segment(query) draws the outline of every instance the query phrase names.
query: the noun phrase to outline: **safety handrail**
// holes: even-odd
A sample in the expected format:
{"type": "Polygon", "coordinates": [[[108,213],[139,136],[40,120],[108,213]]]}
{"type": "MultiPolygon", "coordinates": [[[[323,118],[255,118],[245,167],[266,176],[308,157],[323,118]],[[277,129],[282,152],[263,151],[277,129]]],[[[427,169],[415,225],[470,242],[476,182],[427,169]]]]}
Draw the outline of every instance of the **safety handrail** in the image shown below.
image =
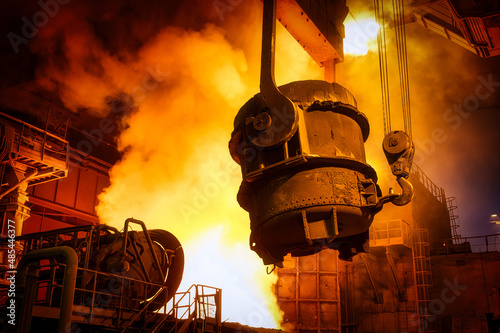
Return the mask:
{"type": "Polygon", "coordinates": [[[500,252],[500,233],[492,234],[479,236],[461,237],[437,240],[431,242],[431,252],[438,254],[450,254],[462,252],[467,253],[477,253],[500,252]]]}
{"type": "MultiPolygon", "coordinates": [[[[151,310],[151,303],[158,302],[157,297],[166,287],[159,284],[143,281],[126,276],[105,272],[101,272],[81,267],[75,267],[79,278],[86,274],[92,274],[87,283],[81,287],[73,286],[73,292],[79,297],[71,297],[71,302],[77,299],[81,300],[87,296],[84,307],[78,306],[76,311],[83,311],[88,314],[88,323],[91,323],[97,305],[94,300],[101,296],[116,298],[117,319],[115,328],[124,333],[131,329],[139,331],[156,332],[164,326],[166,321],[170,321],[168,333],[184,333],[195,325],[213,325],[219,333],[221,327],[220,314],[220,303],[221,289],[202,285],[192,285],[187,291],[178,293],[161,308],[157,311],[151,310]],[[119,285],[129,285],[133,283],[140,284],[146,289],[151,286],[161,288],[155,295],[147,299],[124,295],[120,292],[116,293],[108,290],[98,290],[95,285],[99,275],[120,280],[119,285]],[[127,309],[122,306],[122,301],[132,301],[141,302],[141,306],[131,313],[129,308],[129,315],[122,317],[122,310],[127,309]],[[153,328],[146,323],[154,323],[153,328]],[[89,306],[88,310],[83,308],[89,306]]],[[[67,264],[61,262],[39,263],[39,269],[45,271],[54,266],[58,266],[60,270],[66,270],[67,264]]],[[[41,306],[54,307],[53,298],[41,300],[35,303],[41,306]]],[[[50,282],[46,287],[50,289],[55,288],[62,288],[60,277],[58,280],[50,282]]],[[[44,281],[37,281],[43,284],[50,277],[45,277],[44,281]]],[[[83,305],[83,303],[74,303],[74,305],[83,305]]]]}
{"type": "MultiPolygon", "coordinates": [[[[182,295],[176,302],[175,297],[172,300],[172,307],[170,310],[153,329],[152,332],[156,332],[164,323],[167,318],[175,318],[175,323],[169,331],[169,333],[177,332],[175,333],[183,332],[183,327],[188,327],[189,323],[195,320],[201,320],[203,325],[208,318],[212,318],[207,310],[207,306],[213,306],[216,308],[216,312],[218,311],[216,297],[217,293],[220,293],[221,289],[203,285],[193,284],[186,292],[176,293],[176,295],[182,295]],[[214,301],[213,304],[204,300],[208,297],[214,297],[214,301]],[[180,316],[178,311],[181,308],[187,308],[180,316]],[[205,288],[214,292],[209,294],[205,292],[205,288]],[[184,320],[186,322],[178,329],[180,322],[184,320]],[[187,304],[183,304],[186,297],[188,298],[187,304]],[[203,306],[203,310],[201,310],[201,306],[203,306]],[[191,300],[191,298],[194,293],[194,296],[191,300]]],[[[217,315],[213,319],[217,319],[217,315]]]]}
{"type": "MultiPolygon", "coordinates": [[[[137,320],[144,311],[148,309],[148,307],[157,297],[167,287],[163,286],[162,286],[160,291],[157,292],[152,298],[148,300],[141,310],[132,317],[129,322],[128,325],[129,326],[137,320]]],[[[127,329],[129,327],[125,326],[124,327],[121,332],[122,333],[124,333],[127,329]]]]}
{"type": "Polygon", "coordinates": [[[411,173],[417,177],[416,179],[436,198],[439,202],[444,203],[446,202],[446,199],[444,195],[444,190],[438,186],[425,174],[421,168],[420,168],[414,163],[412,167],[411,173]]]}

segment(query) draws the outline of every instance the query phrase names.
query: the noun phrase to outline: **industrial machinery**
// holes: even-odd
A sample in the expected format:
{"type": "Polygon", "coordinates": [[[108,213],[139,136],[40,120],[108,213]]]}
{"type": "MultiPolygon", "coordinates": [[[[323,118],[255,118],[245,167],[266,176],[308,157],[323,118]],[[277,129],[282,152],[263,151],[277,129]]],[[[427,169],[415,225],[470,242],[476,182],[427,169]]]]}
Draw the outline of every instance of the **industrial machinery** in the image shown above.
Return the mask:
{"type": "MultiPolygon", "coordinates": [[[[27,187],[57,180],[67,176],[69,167],[69,143],[65,140],[65,127],[61,123],[57,127],[59,132],[63,131],[64,135],[58,135],[39,128],[1,112],[0,114],[0,234],[6,235],[13,231],[17,237],[21,235],[23,223],[30,215],[30,209],[28,205],[28,198],[27,187]],[[8,221],[12,221],[17,228],[9,229],[8,221]]],[[[0,257],[0,270],[8,267],[5,258],[0,257]]],[[[8,250],[0,244],[0,252],[8,250]]]]}
{"type": "Polygon", "coordinates": [[[251,98],[239,111],[234,122],[234,129],[229,145],[230,152],[234,160],[241,165],[243,180],[238,195],[238,203],[250,213],[251,227],[250,246],[263,260],[265,264],[281,265],[284,255],[290,253],[294,256],[310,255],[324,248],[333,248],[338,250],[341,259],[348,259],[358,252],[365,252],[369,227],[375,214],[381,210],[384,203],[391,202],[397,205],[406,205],[412,198],[412,186],[407,180],[412,162],[414,146],[409,136],[403,131],[388,132],[383,146],[393,172],[402,188],[402,193],[383,196],[377,184],[376,172],[365,160],[364,144],[369,134],[369,123],[365,115],[358,110],[354,96],[345,88],[338,84],[324,81],[302,81],[290,83],[277,88],[274,79],[274,57],[276,10],[276,1],[264,0],[264,7],[260,93],[251,98]]]}
{"type": "MultiPolygon", "coordinates": [[[[135,219],[126,219],[123,233],[107,225],[73,227],[21,236],[16,238],[23,249],[18,255],[17,271],[9,270],[2,272],[4,283],[14,272],[16,281],[16,299],[18,327],[19,332],[30,332],[31,317],[47,319],[55,309],[60,311],[59,322],[60,327],[75,321],[75,316],[82,319],[81,322],[100,326],[118,328],[129,326],[133,327],[140,314],[152,313],[161,308],[175,295],[182,279],[184,264],[184,254],[181,244],[175,236],[164,230],[147,230],[143,222],[135,219]],[[140,225],[142,230],[138,232],[129,229],[131,223],[140,225]]],[[[6,243],[8,238],[1,241],[6,243]]]]}

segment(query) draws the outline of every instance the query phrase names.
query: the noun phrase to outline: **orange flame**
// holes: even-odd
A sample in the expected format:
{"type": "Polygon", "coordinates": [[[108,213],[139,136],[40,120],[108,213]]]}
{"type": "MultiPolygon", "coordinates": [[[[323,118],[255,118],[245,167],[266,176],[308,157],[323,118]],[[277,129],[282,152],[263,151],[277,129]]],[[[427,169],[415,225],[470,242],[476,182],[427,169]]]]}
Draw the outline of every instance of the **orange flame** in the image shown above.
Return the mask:
{"type": "MultiPolygon", "coordinates": [[[[170,231],[180,239],[186,253],[186,267],[181,290],[186,290],[190,284],[197,283],[223,288],[223,318],[252,326],[279,327],[281,316],[271,289],[276,277],[266,275],[260,259],[248,248],[249,224],[248,214],[236,203],[236,195],[241,177],[239,167],[230,159],[227,144],[236,112],[258,89],[258,74],[260,70],[260,21],[262,5],[260,1],[228,1],[214,13],[226,30],[209,24],[197,32],[172,27],[160,30],[154,38],[149,37],[160,29],[150,22],[138,21],[136,16],[152,18],[146,5],[141,4],[141,13],[129,13],[134,21],[113,45],[119,45],[129,37],[127,33],[141,31],[141,49],[132,53],[122,50],[111,53],[103,40],[94,35],[94,26],[85,21],[85,17],[96,17],[91,10],[78,10],[80,6],[87,7],[90,2],[72,2],[52,18],[29,45],[30,51],[38,54],[46,61],[37,70],[37,77],[48,85],[58,83],[57,90],[66,107],[76,111],[82,108],[90,109],[105,117],[109,114],[109,98],[123,94],[131,96],[133,113],[119,109],[111,111],[121,116],[126,129],[120,135],[119,146],[124,158],[111,169],[111,185],[100,197],[98,212],[102,221],[120,228],[128,216],[144,220],[150,229],[161,228],[170,231]]],[[[412,87],[414,110],[414,131],[417,147],[416,157],[421,156],[432,168],[430,155],[435,151],[440,153],[440,163],[434,165],[434,174],[440,174],[445,160],[449,170],[457,160],[444,153],[432,139],[431,132],[435,126],[443,126],[451,138],[454,130],[443,118],[453,105],[472,93],[477,84],[474,71],[450,71],[441,76],[442,68],[461,68],[472,59],[436,37],[425,34],[426,48],[419,39],[408,40],[408,48],[411,52],[410,75],[416,82],[412,87]]],[[[383,137],[377,55],[372,51],[377,27],[362,14],[356,14],[357,22],[348,17],[346,21],[345,62],[336,66],[337,80],[357,97],[359,109],[370,118],[372,133],[366,144],[367,160],[385,175],[391,175],[380,147],[383,137]]],[[[322,79],[322,72],[300,46],[281,26],[277,25],[276,81],[280,84],[302,79],[322,79]]],[[[115,3],[104,4],[96,2],[105,25],[122,13],[115,3]]],[[[200,9],[190,8],[176,22],[184,20],[198,23],[200,9]]],[[[350,2],[351,11],[366,12],[366,2],[350,2]]],[[[198,1],[205,15],[213,6],[212,2],[198,1]]],[[[190,6],[191,2],[176,2],[172,7],[179,5],[190,6]]],[[[393,55],[388,63],[396,66],[397,62],[393,55]]],[[[110,32],[106,43],[115,41],[110,32]]],[[[381,186],[385,194],[388,186],[381,186]]]]}
{"type": "MultiPolygon", "coordinates": [[[[149,229],[161,228],[172,232],[182,243],[185,251],[186,265],[181,290],[187,290],[191,284],[203,284],[222,288],[222,307],[223,319],[257,327],[280,328],[281,314],[272,291],[277,275],[267,275],[261,259],[249,249],[248,240],[250,232],[248,214],[237,204],[236,195],[241,179],[239,167],[230,157],[227,146],[232,128],[232,121],[238,108],[257,91],[258,82],[247,75],[249,65],[243,53],[231,47],[219,28],[208,26],[200,32],[190,32],[168,29],[159,34],[155,41],[141,52],[142,60],[153,68],[159,67],[158,88],[149,90],[137,110],[128,120],[128,129],[120,135],[119,146],[125,153],[123,159],[111,170],[111,184],[100,197],[98,212],[101,220],[120,228],[125,218],[134,217],[145,221],[149,229]]],[[[283,45],[278,49],[277,80],[286,82],[299,78],[308,78],[310,68],[316,65],[299,45],[283,28],[279,28],[278,45],[283,45]]],[[[317,67],[316,76],[322,71],[317,67]]]]}

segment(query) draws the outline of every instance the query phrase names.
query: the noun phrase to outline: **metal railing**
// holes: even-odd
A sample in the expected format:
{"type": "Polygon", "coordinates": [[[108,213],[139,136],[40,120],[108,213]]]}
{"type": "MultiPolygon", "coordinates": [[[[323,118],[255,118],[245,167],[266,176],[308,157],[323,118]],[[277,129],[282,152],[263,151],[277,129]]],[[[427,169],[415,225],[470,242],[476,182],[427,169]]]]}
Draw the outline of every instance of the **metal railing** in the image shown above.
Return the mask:
{"type": "Polygon", "coordinates": [[[384,246],[395,245],[404,245],[411,249],[412,245],[411,228],[407,222],[401,219],[397,219],[396,220],[378,221],[374,222],[371,226],[369,232],[370,243],[370,247],[384,246]]]}
{"type": "Polygon", "coordinates": [[[500,233],[494,234],[480,236],[464,237],[460,237],[435,241],[431,243],[431,253],[434,255],[445,255],[459,253],[473,253],[496,252],[500,252],[500,233]]]}
{"type": "MultiPolygon", "coordinates": [[[[144,315],[143,320],[153,312],[148,311],[148,307],[165,287],[160,285],[116,274],[106,273],[79,267],[77,271],[77,282],[74,290],[73,311],[73,319],[76,323],[101,325],[119,328],[132,324],[132,318],[137,319],[139,315],[144,315]],[[153,297],[148,298],[148,291],[153,287],[159,290],[153,297]],[[132,285],[134,289],[127,290],[132,285]]],[[[36,292],[33,304],[34,308],[33,316],[43,317],[45,308],[60,308],[61,290],[63,286],[62,272],[64,272],[66,265],[61,263],[51,262],[42,259],[39,266],[39,275],[35,285],[36,292]]]]}
{"type": "MultiPolygon", "coordinates": [[[[186,292],[176,293],[171,300],[159,307],[157,297],[165,290],[165,286],[136,279],[118,274],[106,273],[94,270],[78,267],[76,271],[77,280],[72,299],[73,304],[71,318],[73,326],[90,325],[105,327],[121,330],[121,332],[156,332],[163,328],[169,329],[169,333],[181,333],[201,327],[203,331],[220,332],[221,328],[221,289],[202,285],[192,285],[186,292]],[[151,297],[152,287],[159,290],[151,297]]],[[[60,311],[64,285],[63,278],[67,265],[53,260],[42,259],[37,266],[38,273],[35,279],[30,280],[30,288],[34,293],[29,306],[31,316],[52,319],[59,319],[53,316],[54,310],[60,311]]]]}
{"type": "MultiPolygon", "coordinates": [[[[22,299],[23,317],[19,319],[29,327],[32,317],[43,318],[62,321],[62,312],[69,310],[66,321],[72,322],[73,326],[88,325],[94,325],[115,328],[130,328],[136,331],[152,325],[148,319],[158,314],[152,310],[160,308],[163,304],[157,301],[153,309],[149,308],[155,301],[156,296],[160,295],[166,287],[162,285],[152,283],[117,274],[108,273],[77,267],[77,254],[71,247],[63,246],[46,248],[29,252],[19,264],[18,272],[21,276],[28,268],[28,278],[25,284],[21,283],[19,290],[19,295],[22,299]],[[61,249],[67,249],[75,255],[72,262],[73,278],[73,286],[68,286],[67,279],[68,263],[63,263],[55,259],[61,249]],[[22,266],[21,262],[26,258],[37,254],[33,267],[22,266]],[[152,290],[158,290],[155,294],[151,296],[152,290]],[[37,253],[43,254],[48,253],[45,257],[37,253]],[[72,306],[68,305],[68,300],[72,306]],[[140,321],[135,320],[140,317],[140,321]]],[[[6,299],[2,298],[0,307],[5,308],[6,299]]]]}
{"type": "Polygon", "coordinates": [[[411,171],[411,175],[427,189],[438,201],[442,203],[446,203],[446,199],[445,197],[444,190],[433,183],[431,179],[415,164],[413,164],[411,171]]]}
{"type": "MultiPolygon", "coordinates": [[[[78,260],[77,279],[74,288],[72,319],[74,324],[104,326],[123,331],[154,332],[165,323],[177,333],[193,325],[183,323],[195,320],[203,327],[210,324],[211,332],[220,331],[221,323],[221,289],[195,284],[186,292],[177,294],[168,302],[166,284],[150,282],[145,271],[143,280],[140,273],[132,274],[122,273],[119,268],[101,272],[94,259],[104,245],[114,243],[118,239],[128,240],[120,249],[126,248],[126,244],[133,242],[128,233],[121,234],[114,228],[103,225],[94,226],[93,225],[67,228],[15,237],[19,248],[18,259],[34,251],[60,248],[62,245],[74,249],[78,260]],[[175,324],[172,328],[172,320],[175,324]]],[[[30,281],[30,288],[36,293],[29,305],[33,310],[33,317],[57,319],[53,314],[60,310],[63,279],[66,265],[56,258],[47,258],[40,261],[37,276],[30,281]]],[[[4,290],[0,290],[0,306],[5,305],[4,290]]],[[[8,238],[1,238],[0,243],[8,242],[8,238]]],[[[135,268],[144,270],[145,263],[135,268]]],[[[8,271],[0,272],[1,279],[8,271]]],[[[154,253],[149,239],[149,250],[154,253]]],[[[148,232],[143,225],[143,233],[148,232]]],[[[138,222],[130,219],[126,222],[138,222]]]]}
{"type": "MultiPolygon", "coordinates": [[[[19,249],[16,253],[16,262],[18,262],[22,256],[31,251],[39,249],[61,246],[65,245],[71,247],[76,250],[79,257],[79,266],[85,268],[89,268],[91,258],[98,249],[101,242],[101,237],[114,233],[118,233],[118,229],[105,225],[87,225],[85,226],[71,227],[36,233],[19,236],[15,238],[16,243],[19,249]]],[[[8,243],[9,238],[0,238],[0,245],[8,243]]],[[[1,271],[0,278],[3,278],[1,271]]]]}
{"type": "Polygon", "coordinates": [[[69,142],[62,138],[47,131],[34,126],[4,113],[0,111],[0,124],[12,129],[15,133],[11,133],[12,137],[8,138],[9,144],[4,147],[3,156],[0,162],[8,158],[11,164],[15,160],[19,163],[24,164],[39,171],[39,175],[30,181],[30,185],[39,184],[52,180],[66,177],[69,166],[69,142]]]}
{"type": "Polygon", "coordinates": [[[198,285],[194,284],[185,292],[176,293],[172,299],[168,302],[162,310],[166,315],[162,316],[150,332],[155,332],[162,328],[168,319],[174,319],[173,324],[168,333],[183,333],[190,329],[195,331],[197,325],[205,331],[208,323],[212,326],[212,332],[221,332],[221,289],[203,285],[198,285]]]}

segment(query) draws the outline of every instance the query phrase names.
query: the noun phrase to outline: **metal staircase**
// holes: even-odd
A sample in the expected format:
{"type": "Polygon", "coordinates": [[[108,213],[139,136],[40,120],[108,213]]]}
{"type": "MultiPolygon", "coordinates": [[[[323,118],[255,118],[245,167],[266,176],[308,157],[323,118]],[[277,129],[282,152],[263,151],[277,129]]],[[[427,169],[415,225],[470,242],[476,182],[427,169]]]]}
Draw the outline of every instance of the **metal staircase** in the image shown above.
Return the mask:
{"type": "MultiPolygon", "coordinates": [[[[156,324],[147,330],[141,329],[140,332],[161,332],[176,333],[199,332],[221,333],[221,289],[211,287],[203,285],[192,285],[187,291],[178,293],[165,305],[165,309],[169,309],[166,314],[157,312],[155,316],[148,318],[148,322],[156,322],[156,324]]],[[[130,324],[139,317],[138,315],[130,324]]],[[[126,332],[126,327],[121,332],[126,332]]]]}
{"type": "MultiPolygon", "coordinates": [[[[30,322],[31,332],[40,333],[47,332],[48,327],[53,327],[62,321],[61,314],[65,308],[69,314],[64,320],[78,331],[120,332],[149,333],[155,332],[174,333],[196,332],[201,333],[220,333],[222,328],[221,313],[221,289],[202,285],[192,285],[187,291],[177,293],[167,302],[162,298],[166,285],[135,279],[118,272],[111,273],[97,270],[91,264],[92,255],[97,249],[88,244],[100,244],[117,229],[103,225],[68,228],[22,236],[15,238],[24,248],[18,254],[23,255],[64,248],[73,253],[78,266],[73,265],[74,276],[73,285],[67,285],[65,277],[70,266],[50,253],[43,255],[28,266],[18,267],[19,272],[24,272],[28,268],[30,273],[23,286],[19,285],[18,295],[22,298],[23,310],[18,322],[30,322]],[[158,291],[152,295],[149,290],[158,291]],[[25,294],[24,290],[31,290],[25,294]]],[[[6,318],[6,297],[1,297],[0,302],[0,318],[6,318]]],[[[1,246],[6,239],[0,239],[1,246]]]]}

